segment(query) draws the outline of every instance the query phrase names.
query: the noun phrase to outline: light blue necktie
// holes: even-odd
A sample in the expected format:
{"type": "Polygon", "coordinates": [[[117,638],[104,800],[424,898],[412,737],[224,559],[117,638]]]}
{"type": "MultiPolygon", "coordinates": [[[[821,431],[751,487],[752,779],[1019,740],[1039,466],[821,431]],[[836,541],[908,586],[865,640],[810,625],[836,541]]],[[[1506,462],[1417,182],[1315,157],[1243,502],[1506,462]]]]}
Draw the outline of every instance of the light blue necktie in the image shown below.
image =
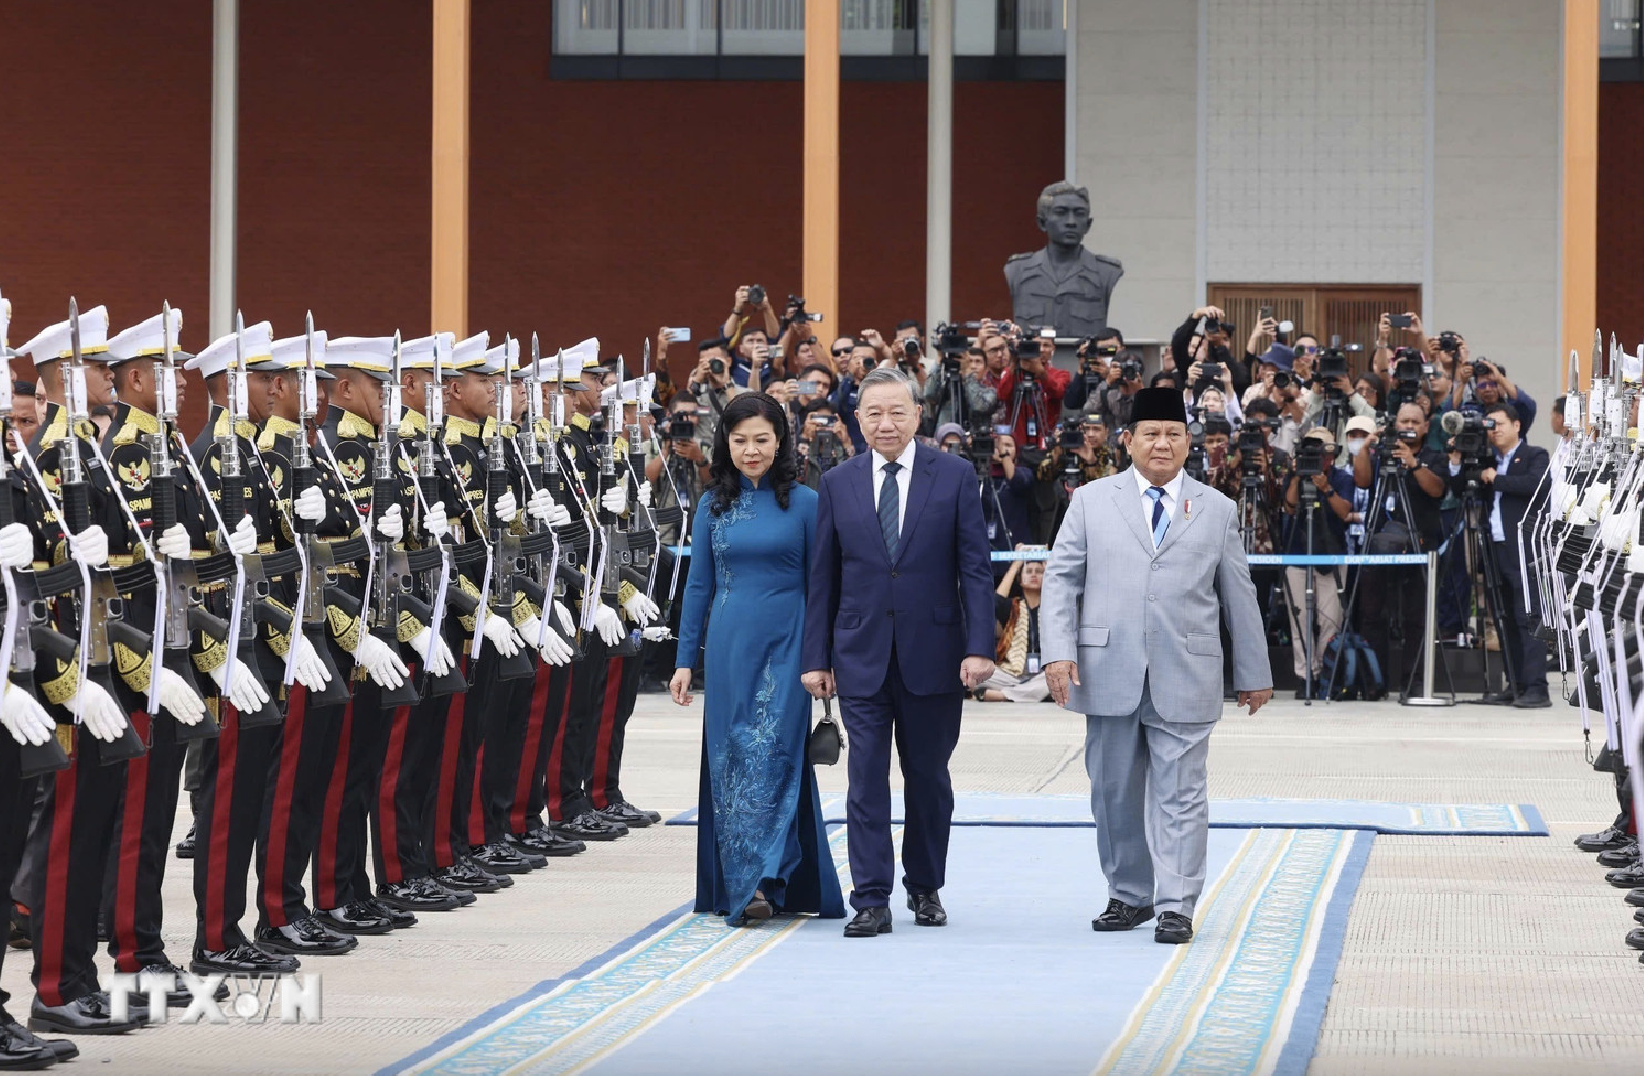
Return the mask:
{"type": "Polygon", "coordinates": [[[1161,545],[1170,521],[1163,505],[1163,498],[1167,491],[1161,487],[1152,486],[1145,492],[1153,501],[1153,508],[1151,525],[1152,529],[1153,543],[1157,550],[1161,545]]]}

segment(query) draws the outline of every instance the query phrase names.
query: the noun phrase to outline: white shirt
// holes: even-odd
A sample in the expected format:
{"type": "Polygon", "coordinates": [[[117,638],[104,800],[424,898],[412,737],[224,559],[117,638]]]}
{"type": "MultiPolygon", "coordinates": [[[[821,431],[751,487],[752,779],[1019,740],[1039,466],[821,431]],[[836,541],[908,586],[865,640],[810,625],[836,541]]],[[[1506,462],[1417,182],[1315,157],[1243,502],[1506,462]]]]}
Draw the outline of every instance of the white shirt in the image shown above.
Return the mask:
{"type": "MultiPolygon", "coordinates": [[[[903,527],[911,482],[911,472],[915,457],[917,442],[911,439],[895,462],[900,463],[900,469],[895,475],[898,487],[898,535],[903,527]]],[[[875,450],[872,454],[872,462],[874,485],[874,504],[877,509],[885,473],[884,467],[889,461],[875,450]]]]}
{"type": "MultiPolygon", "coordinates": [[[[1173,522],[1185,475],[1184,470],[1179,472],[1161,488],[1166,491],[1160,501],[1164,506],[1166,517],[1173,522]]],[[[1147,493],[1153,484],[1133,465],[1131,470],[1135,477],[1143,505],[1143,520],[1146,525],[1152,527],[1154,499],[1147,493]]]]}

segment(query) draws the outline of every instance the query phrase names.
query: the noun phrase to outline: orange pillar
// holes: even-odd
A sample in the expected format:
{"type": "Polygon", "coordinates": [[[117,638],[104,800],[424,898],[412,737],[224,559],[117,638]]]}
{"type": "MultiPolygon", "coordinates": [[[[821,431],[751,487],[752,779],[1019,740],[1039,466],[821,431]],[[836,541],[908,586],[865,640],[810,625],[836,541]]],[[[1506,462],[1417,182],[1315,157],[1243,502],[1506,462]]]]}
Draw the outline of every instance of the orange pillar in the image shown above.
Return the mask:
{"type": "Polygon", "coordinates": [[[433,0],[432,216],[431,331],[454,331],[460,339],[467,334],[468,212],[470,0],[433,0]]]}
{"type": "Polygon", "coordinates": [[[1560,382],[1567,380],[1569,351],[1576,350],[1581,356],[1583,384],[1590,373],[1590,355],[1596,321],[1596,265],[1599,53],[1599,0],[1564,0],[1562,205],[1561,209],[1562,267],[1560,382]]]}
{"type": "Polygon", "coordinates": [[[807,0],[805,28],[802,271],[803,286],[808,310],[824,316],[822,336],[838,335],[839,241],[839,49],[840,19],[839,0],[807,0]]]}

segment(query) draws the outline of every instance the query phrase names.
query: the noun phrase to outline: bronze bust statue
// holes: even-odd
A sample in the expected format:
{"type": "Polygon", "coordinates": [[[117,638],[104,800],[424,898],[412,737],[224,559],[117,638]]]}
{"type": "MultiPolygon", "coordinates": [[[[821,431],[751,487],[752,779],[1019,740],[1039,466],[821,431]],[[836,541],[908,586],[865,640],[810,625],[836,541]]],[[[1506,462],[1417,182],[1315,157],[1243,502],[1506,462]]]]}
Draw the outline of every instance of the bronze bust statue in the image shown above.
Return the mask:
{"type": "Polygon", "coordinates": [[[1091,226],[1089,191],[1061,181],[1045,188],[1037,200],[1037,224],[1047,234],[1048,246],[1036,252],[1017,254],[1009,258],[1003,269],[1011,292],[1014,321],[1030,327],[1052,326],[1059,337],[1089,337],[1105,327],[1112,289],[1124,272],[1119,260],[1087,251],[1082,243],[1091,226]]]}

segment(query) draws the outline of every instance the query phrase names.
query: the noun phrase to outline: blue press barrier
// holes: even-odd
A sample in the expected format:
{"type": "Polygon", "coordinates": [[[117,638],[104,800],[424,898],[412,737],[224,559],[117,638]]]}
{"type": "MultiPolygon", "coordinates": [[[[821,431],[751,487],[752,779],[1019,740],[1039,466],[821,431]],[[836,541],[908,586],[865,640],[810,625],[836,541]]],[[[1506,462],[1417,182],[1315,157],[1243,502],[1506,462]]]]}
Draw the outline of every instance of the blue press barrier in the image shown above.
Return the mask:
{"type": "MultiPolygon", "coordinates": [[[[1425,566],[1429,560],[1426,554],[1340,554],[1336,555],[1274,554],[1249,554],[1246,559],[1252,567],[1283,566],[1425,566]]],[[[1046,549],[1015,551],[994,551],[990,558],[995,562],[1046,560],[1050,554],[1046,549]]],[[[671,554],[681,557],[690,557],[690,546],[667,546],[671,554]]]]}

